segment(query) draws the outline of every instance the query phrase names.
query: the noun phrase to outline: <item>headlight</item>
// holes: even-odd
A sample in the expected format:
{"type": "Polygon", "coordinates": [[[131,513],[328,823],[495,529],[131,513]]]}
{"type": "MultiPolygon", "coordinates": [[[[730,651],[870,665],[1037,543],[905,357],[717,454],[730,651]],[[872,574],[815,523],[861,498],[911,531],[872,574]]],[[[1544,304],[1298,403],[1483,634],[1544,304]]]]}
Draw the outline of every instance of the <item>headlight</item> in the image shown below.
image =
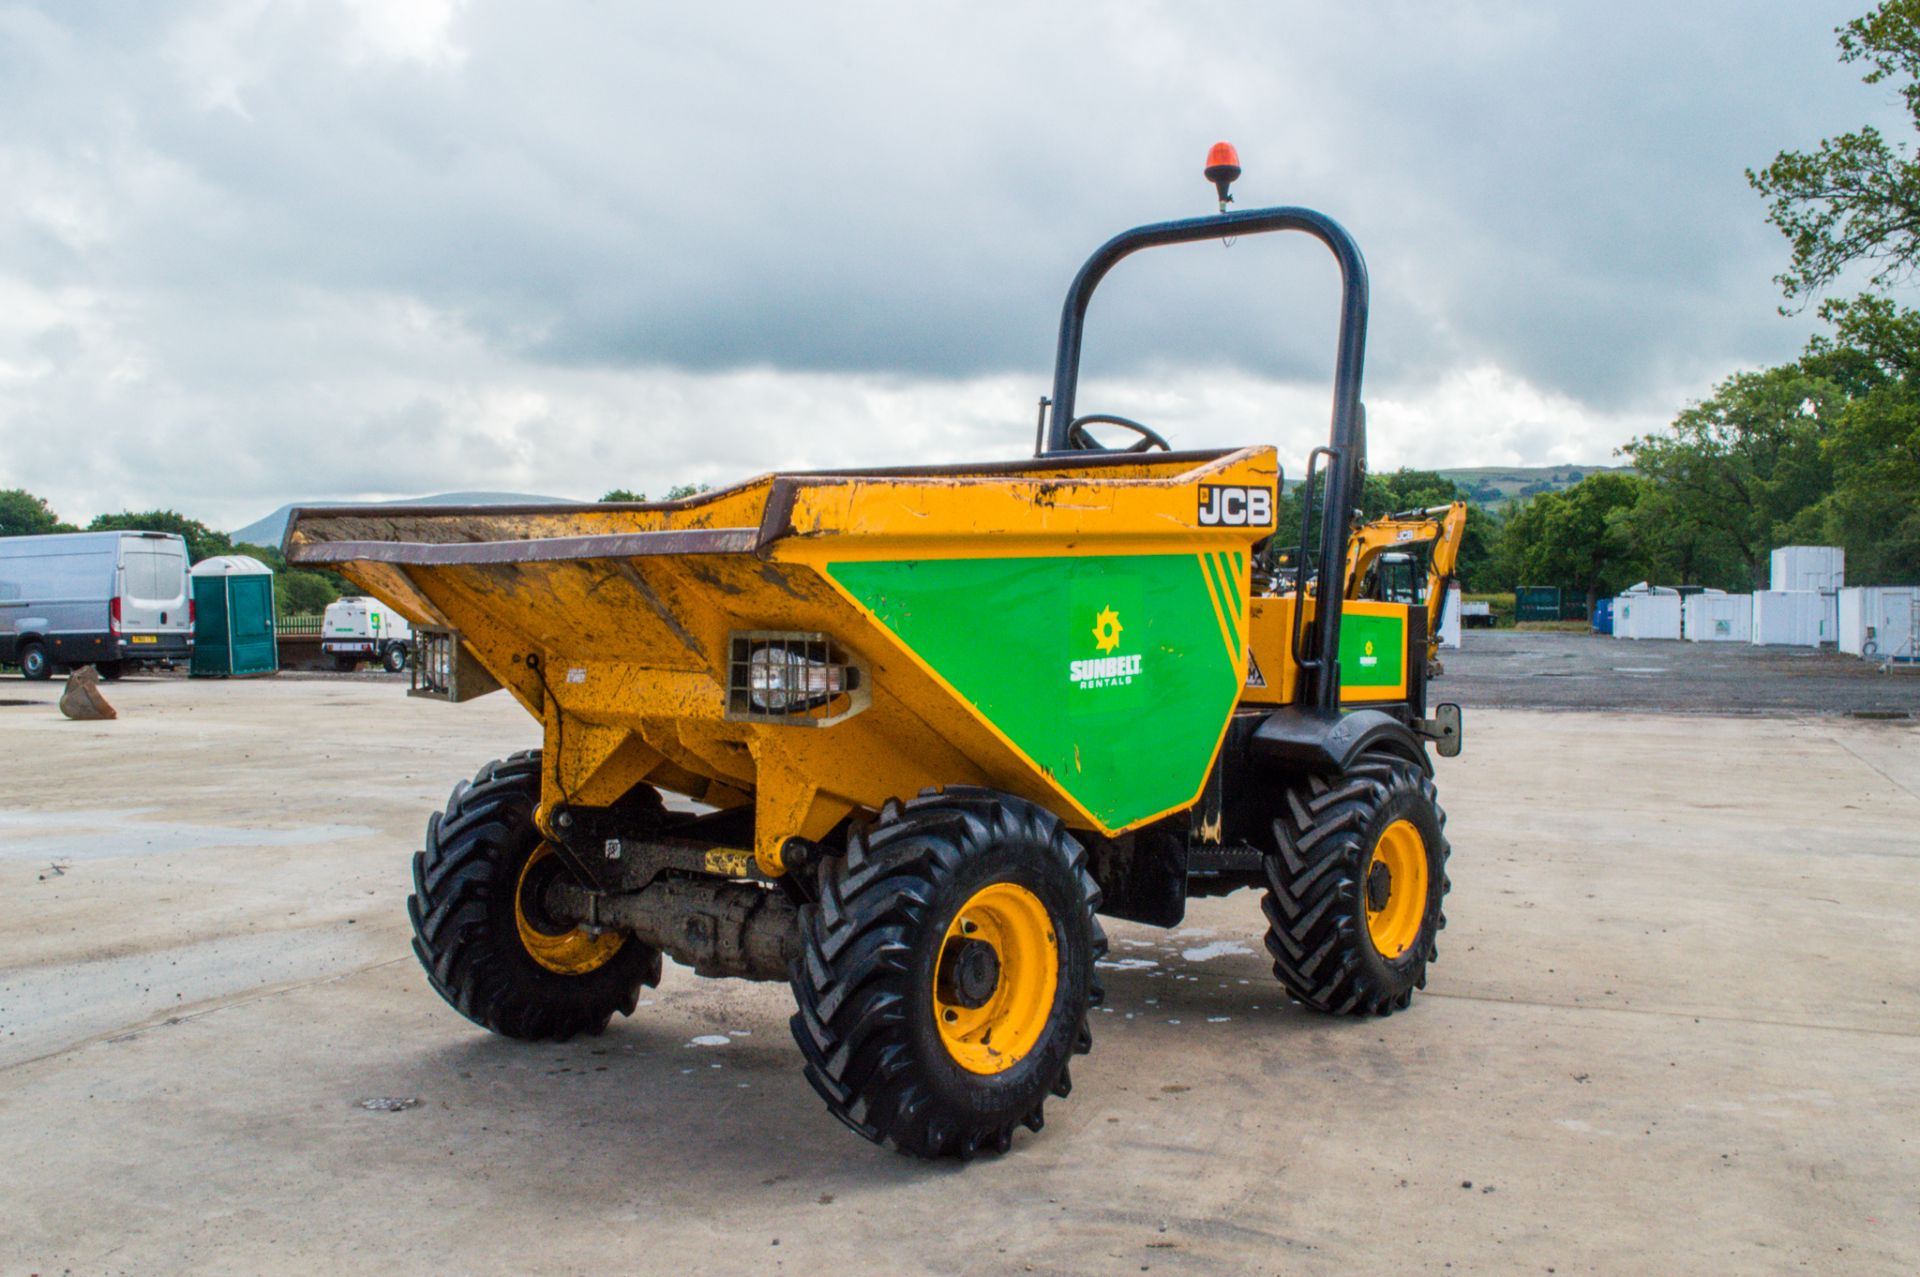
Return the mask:
{"type": "Polygon", "coordinates": [[[728,718],[825,726],[840,721],[871,703],[864,667],[826,634],[815,632],[748,631],[731,634],[728,685],[728,718]]]}
{"type": "Polygon", "coordinates": [[[825,704],[846,689],[848,671],[843,667],[793,651],[772,647],[762,647],[750,652],[748,675],[749,701],[755,709],[772,713],[784,713],[825,704]]]}

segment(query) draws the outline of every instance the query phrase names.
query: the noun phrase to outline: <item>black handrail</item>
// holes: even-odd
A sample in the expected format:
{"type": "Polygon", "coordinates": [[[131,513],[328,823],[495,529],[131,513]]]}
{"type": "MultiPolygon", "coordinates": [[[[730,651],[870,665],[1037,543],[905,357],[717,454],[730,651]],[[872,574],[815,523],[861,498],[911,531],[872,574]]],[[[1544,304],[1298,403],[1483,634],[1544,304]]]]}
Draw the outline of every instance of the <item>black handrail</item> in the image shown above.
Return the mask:
{"type": "Polygon", "coordinates": [[[1146,225],[1118,234],[1091,255],[1073,280],[1064,303],[1056,357],[1051,414],[1039,457],[1069,452],[1068,433],[1073,422],[1084,322],[1093,291],[1109,271],[1125,257],[1145,248],[1285,230],[1302,231],[1328,246],[1341,270],[1342,290],[1330,442],[1331,462],[1326,472],[1313,652],[1301,674],[1314,680],[1305,702],[1332,713],[1340,706],[1338,650],[1341,610],[1337,586],[1329,595],[1329,583],[1343,582],[1351,514],[1365,467],[1365,431],[1361,393],[1369,293],[1365,262],[1355,241],[1336,221],[1312,209],[1280,206],[1146,225]]]}
{"type": "Polygon", "coordinates": [[[1300,536],[1301,560],[1296,566],[1294,596],[1295,605],[1292,613],[1289,652],[1303,671],[1315,670],[1324,663],[1318,658],[1303,653],[1301,642],[1308,574],[1305,563],[1305,554],[1315,501],[1313,484],[1318,459],[1323,456],[1337,462],[1337,453],[1329,447],[1317,447],[1309,453],[1301,489],[1302,499],[1301,532],[1300,536]]]}

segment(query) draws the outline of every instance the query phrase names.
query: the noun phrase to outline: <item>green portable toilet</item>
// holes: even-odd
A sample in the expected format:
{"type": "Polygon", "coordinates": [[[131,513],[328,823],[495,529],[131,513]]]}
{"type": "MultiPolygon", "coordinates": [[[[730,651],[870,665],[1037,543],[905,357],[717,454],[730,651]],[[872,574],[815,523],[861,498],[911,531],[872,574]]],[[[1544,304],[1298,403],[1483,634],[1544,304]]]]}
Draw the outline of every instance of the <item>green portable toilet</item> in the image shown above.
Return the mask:
{"type": "Polygon", "coordinates": [[[190,671],[192,677],[219,677],[273,673],[278,667],[272,570],[250,556],[226,555],[205,559],[192,567],[195,644],[190,671]]]}

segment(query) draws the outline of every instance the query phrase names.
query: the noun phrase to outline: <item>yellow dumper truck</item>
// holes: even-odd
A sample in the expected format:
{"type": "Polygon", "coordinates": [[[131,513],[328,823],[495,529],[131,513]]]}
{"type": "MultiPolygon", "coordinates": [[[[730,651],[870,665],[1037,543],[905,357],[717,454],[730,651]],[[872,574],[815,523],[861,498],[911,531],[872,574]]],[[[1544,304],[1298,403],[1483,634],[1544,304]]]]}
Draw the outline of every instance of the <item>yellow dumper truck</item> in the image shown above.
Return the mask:
{"type": "Polygon", "coordinates": [[[288,559],[335,569],[412,621],[414,693],[456,702],[503,689],[543,725],[544,747],[485,765],[429,820],[409,902],[417,954],[444,999],[489,1031],[539,1041],[597,1032],[661,978],[663,953],[701,974],[790,982],[804,1072],[835,1115],[863,1136],[924,1157],[1007,1150],[1017,1126],[1040,1130],[1045,1099],[1068,1094],[1070,1059],[1091,1047],[1087,1013],[1100,1000],[1101,915],[1175,926],[1189,898],[1260,889],[1276,978],[1305,1006],[1334,1015],[1379,1016],[1407,1006],[1437,952],[1448,851],[1428,753],[1459,750],[1458,707],[1427,708],[1427,606],[1372,598],[1349,550],[1366,449],[1360,389],[1369,290],[1360,251],[1338,223],[1306,208],[1224,211],[1220,215],[1139,227],[1105,243],[1072,281],[1062,319],[1054,384],[1031,459],[770,475],[677,502],[550,507],[302,509],[292,518],[288,559]],[[1332,250],[1343,280],[1331,441],[1309,459],[1298,535],[1308,560],[1286,575],[1272,565],[1283,488],[1272,446],[1180,452],[1146,424],[1075,410],[1081,331],[1094,288],[1116,263],[1145,248],[1277,231],[1304,232],[1332,250]]]}

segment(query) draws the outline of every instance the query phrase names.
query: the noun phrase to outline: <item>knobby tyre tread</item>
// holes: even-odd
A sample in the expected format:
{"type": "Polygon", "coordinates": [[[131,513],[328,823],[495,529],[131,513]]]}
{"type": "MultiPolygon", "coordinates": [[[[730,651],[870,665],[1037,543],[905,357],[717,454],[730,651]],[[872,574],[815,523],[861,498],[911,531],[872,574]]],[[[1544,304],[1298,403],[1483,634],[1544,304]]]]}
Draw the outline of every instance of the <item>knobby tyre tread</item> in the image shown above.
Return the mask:
{"type": "Polygon", "coordinates": [[[1071,1091],[1070,1058],[1092,1046],[1087,1010],[1102,1000],[1094,963],[1106,952],[1106,940],[1095,914],[1100,898],[1084,850],[1052,813],[1030,803],[988,790],[954,787],[886,805],[875,824],[850,834],[846,853],[820,866],[817,901],[801,909],[801,953],[791,973],[798,1008],[790,1024],[805,1061],[805,1075],[838,1120],[872,1142],[927,1158],[1010,1151],[1016,1126],[1040,1131],[1047,1096],[1065,1097],[1071,1091]],[[1031,1053],[1006,1074],[970,1078],[928,1044],[933,1031],[921,994],[929,955],[980,868],[996,856],[1054,883],[1079,918],[1060,928],[1064,962],[1061,1016],[1031,1053]]]}
{"type": "Polygon", "coordinates": [[[484,765],[472,781],[456,784],[445,810],[429,818],[424,848],[413,856],[413,890],[407,906],[414,933],[413,948],[435,990],[464,1017],[495,1033],[522,1040],[555,1041],[602,1032],[615,1012],[631,1015],[642,987],[657,985],[661,974],[660,952],[629,938],[605,965],[584,975],[562,975],[537,965],[520,940],[513,907],[521,868],[540,839],[532,817],[540,797],[541,761],[540,751],[524,751],[484,765]]]}
{"type": "Polygon", "coordinates": [[[1267,857],[1268,888],[1262,903],[1268,926],[1266,942],[1276,976],[1292,995],[1310,1008],[1333,1015],[1385,1015],[1409,1006],[1415,989],[1425,988],[1428,965],[1438,958],[1437,934],[1446,924],[1442,903],[1450,884],[1445,869],[1451,851],[1444,834],[1445,816],[1431,778],[1419,764],[1396,755],[1371,754],[1337,777],[1309,776],[1288,786],[1273,825],[1274,844],[1267,857]],[[1385,825],[1398,818],[1412,819],[1426,846],[1430,887],[1420,932],[1405,954],[1391,961],[1377,951],[1367,933],[1364,878],[1376,836],[1385,825]]]}

